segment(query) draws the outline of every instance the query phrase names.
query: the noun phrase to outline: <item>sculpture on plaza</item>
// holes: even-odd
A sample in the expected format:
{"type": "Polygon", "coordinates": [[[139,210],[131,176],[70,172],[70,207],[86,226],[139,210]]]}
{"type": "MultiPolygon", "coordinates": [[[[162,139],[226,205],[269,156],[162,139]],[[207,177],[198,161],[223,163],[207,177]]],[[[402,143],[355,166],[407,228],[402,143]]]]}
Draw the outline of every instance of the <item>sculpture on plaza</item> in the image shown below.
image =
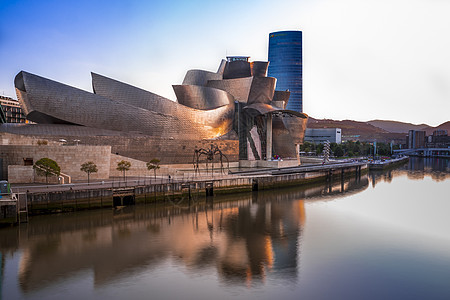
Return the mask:
{"type": "Polygon", "coordinates": [[[193,162],[195,174],[197,174],[200,172],[199,165],[202,161],[202,156],[206,159],[203,160],[206,164],[206,173],[208,173],[208,166],[211,162],[211,172],[214,173],[214,161],[217,156],[220,164],[220,169],[221,173],[225,173],[224,164],[224,159],[227,164],[227,170],[229,170],[229,162],[227,156],[221,151],[217,145],[210,144],[210,149],[199,148],[201,149],[195,149],[194,153],[193,162]]]}

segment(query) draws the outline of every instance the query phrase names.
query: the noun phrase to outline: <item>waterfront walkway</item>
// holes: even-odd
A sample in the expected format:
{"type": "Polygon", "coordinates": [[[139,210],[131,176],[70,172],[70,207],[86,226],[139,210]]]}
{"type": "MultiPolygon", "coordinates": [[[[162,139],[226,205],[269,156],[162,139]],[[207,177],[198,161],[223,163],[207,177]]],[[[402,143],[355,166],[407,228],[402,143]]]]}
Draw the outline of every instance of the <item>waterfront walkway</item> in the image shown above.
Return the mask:
{"type": "Polygon", "coordinates": [[[344,169],[360,167],[368,165],[364,162],[350,161],[352,162],[333,162],[325,164],[308,165],[294,166],[296,167],[276,168],[255,170],[242,171],[232,172],[232,174],[243,176],[251,176],[272,175],[280,175],[298,173],[304,173],[322,171],[333,171],[339,169],[344,169]]]}
{"type": "Polygon", "coordinates": [[[43,184],[39,185],[12,185],[11,190],[19,201],[6,205],[2,210],[6,212],[0,217],[0,221],[7,222],[21,222],[20,216],[21,212],[26,213],[26,220],[28,220],[28,210],[31,214],[52,213],[109,207],[118,208],[134,204],[161,201],[187,201],[188,205],[204,196],[208,197],[218,194],[226,194],[271,189],[290,186],[299,186],[314,182],[332,182],[334,176],[339,177],[342,184],[346,175],[360,178],[362,169],[367,169],[367,163],[353,162],[337,162],[325,164],[280,168],[264,169],[254,169],[223,174],[219,173],[197,174],[190,172],[179,172],[176,176],[142,177],[136,177],[117,180],[106,180],[89,183],[85,182],[68,184],[50,185],[43,184]]]}
{"type": "Polygon", "coordinates": [[[450,148],[414,148],[412,149],[404,149],[394,150],[394,153],[399,154],[416,156],[429,157],[450,158],[450,148]]]}
{"type": "Polygon", "coordinates": [[[175,175],[171,177],[165,176],[128,177],[126,179],[118,178],[87,183],[87,182],[64,184],[31,184],[27,185],[23,184],[12,184],[12,190],[16,193],[28,193],[57,192],[83,190],[108,189],[114,189],[133,188],[142,186],[153,185],[181,184],[186,183],[196,183],[213,182],[229,180],[234,180],[251,177],[255,179],[260,178],[280,175],[297,174],[316,172],[326,173],[338,170],[347,170],[352,168],[359,169],[368,165],[362,162],[333,162],[327,164],[305,165],[293,167],[255,169],[229,172],[229,174],[213,173],[214,174],[202,172],[198,174],[191,173],[180,175],[175,175]]]}

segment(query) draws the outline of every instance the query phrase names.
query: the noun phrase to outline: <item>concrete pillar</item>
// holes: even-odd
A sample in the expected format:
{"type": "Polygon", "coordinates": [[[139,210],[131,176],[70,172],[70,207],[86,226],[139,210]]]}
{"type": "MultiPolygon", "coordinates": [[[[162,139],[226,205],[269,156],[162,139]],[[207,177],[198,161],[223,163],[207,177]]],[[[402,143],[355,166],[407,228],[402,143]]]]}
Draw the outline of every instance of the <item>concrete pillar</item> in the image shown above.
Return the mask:
{"type": "Polygon", "coordinates": [[[300,144],[297,143],[296,145],[295,143],[296,153],[298,164],[299,165],[301,165],[300,155],[299,152],[300,148],[300,144]]]}
{"type": "Polygon", "coordinates": [[[266,160],[271,160],[272,156],[272,115],[270,112],[268,115],[267,113],[266,132],[266,160]]]}

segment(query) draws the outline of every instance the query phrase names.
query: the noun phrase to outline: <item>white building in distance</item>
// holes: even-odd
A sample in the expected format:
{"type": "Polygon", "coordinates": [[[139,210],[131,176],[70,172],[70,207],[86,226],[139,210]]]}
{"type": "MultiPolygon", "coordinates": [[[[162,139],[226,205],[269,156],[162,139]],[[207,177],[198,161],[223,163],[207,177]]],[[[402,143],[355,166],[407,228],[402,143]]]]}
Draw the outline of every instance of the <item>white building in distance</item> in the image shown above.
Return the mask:
{"type": "Polygon", "coordinates": [[[311,142],[317,144],[326,142],[327,140],[331,143],[336,143],[340,144],[342,140],[341,137],[341,129],[339,128],[307,128],[305,132],[304,142],[311,142]]]}

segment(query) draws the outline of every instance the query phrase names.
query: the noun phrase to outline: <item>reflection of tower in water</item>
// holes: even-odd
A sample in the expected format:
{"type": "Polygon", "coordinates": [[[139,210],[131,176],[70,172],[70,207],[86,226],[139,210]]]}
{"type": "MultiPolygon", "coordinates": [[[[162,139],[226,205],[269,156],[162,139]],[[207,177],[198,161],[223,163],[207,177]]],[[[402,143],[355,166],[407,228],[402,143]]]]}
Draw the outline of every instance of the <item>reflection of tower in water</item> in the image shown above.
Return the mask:
{"type": "Polygon", "coordinates": [[[4,261],[4,256],[3,252],[0,251],[0,300],[2,299],[3,291],[3,283],[4,269],[5,259],[4,261]]]}
{"type": "Polygon", "coordinates": [[[283,273],[283,277],[295,279],[297,275],[299,238],[305,217],[304,201],[278,201],[273,194],[254,193],[252,204],[248,206],[240,207],[238,215],[228,220],[228,238],[227,253],[221,261],[219,267],[219,273],[228,281],[232,280],[241,281],[245,279],[248,284],[256,280],[264,280],[273,271],[283,271],[273,273],[278,275],[283,273]]]}

